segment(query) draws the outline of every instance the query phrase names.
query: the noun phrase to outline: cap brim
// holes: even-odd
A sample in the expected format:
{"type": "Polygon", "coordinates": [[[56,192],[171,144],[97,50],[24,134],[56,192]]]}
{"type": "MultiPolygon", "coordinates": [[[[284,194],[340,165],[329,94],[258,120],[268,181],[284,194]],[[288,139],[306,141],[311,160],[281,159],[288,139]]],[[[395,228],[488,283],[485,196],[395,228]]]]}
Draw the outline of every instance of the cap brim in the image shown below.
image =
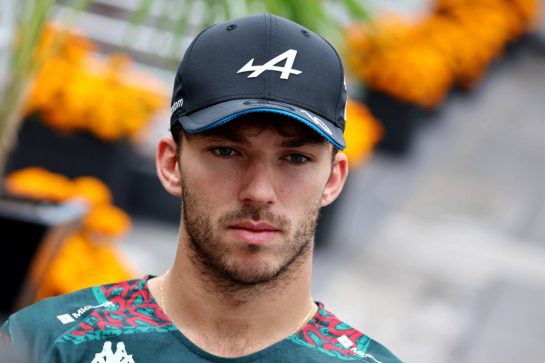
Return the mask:
{"type": "Polygon", "coordinates": [[[190,133],[198,133],[208,130],[226,123],[242,115],[255,112],[267,112],[276,113],[290,117],[303,123],[318,133],[337,148],[342,150],[346,146],[342,130],[329,121],[307,110],[281,102],[261,99],[237,99],[223,102],[213,105],[188,115],[183,116],[178,119],[184,129],[190,133]]]}

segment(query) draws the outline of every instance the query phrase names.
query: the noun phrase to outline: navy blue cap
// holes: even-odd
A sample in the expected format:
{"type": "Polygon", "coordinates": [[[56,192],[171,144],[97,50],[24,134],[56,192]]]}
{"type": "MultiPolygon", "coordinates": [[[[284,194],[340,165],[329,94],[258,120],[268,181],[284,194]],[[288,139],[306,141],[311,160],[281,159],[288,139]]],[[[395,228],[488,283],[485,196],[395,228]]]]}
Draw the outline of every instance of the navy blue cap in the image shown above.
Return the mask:
{"type": "Polygon", "coordinates": [[[187,49],[176,75],[171,104],[171,125],[178,121],[188,133],[198,133],[221,125],[247,113],[258,112],[272,112],[290,117],[303,123],[317,132],[336,147],[343,150],[346,146],[344,138],[346,103],[346,88],[342,63],[337,51],[322,37],[289,20],[269,14],[258,14],[244,17],[213,25],[200,33],[187,49]]]}

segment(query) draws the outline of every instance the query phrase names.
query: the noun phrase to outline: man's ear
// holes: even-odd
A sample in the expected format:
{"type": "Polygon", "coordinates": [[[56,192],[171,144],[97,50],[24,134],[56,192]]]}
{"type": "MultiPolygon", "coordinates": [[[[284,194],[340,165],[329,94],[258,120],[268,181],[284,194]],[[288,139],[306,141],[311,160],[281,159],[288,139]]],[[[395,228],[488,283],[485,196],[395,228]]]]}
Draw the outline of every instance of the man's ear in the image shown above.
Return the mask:
{"type": "Polygon", "coordinates": [[[332,168],[331,173],[323,191],[321,203],[322,207],[326,206],[333,202],[340,194],[344,186],[346,179],[348,175],[348,160],[346,154],[341,152],[337,152],[334,159],[332,168]]]}
{"type": "Polygon", "coordinates": [[[178,159],[176,143],[170,135],[164,135],[159,141],[156,154],[156,165],[158,177],[166,191],[175,196],[181,197],[181,190],[182,186],[180,169],[178,163],[179,163],[178,159]]]}

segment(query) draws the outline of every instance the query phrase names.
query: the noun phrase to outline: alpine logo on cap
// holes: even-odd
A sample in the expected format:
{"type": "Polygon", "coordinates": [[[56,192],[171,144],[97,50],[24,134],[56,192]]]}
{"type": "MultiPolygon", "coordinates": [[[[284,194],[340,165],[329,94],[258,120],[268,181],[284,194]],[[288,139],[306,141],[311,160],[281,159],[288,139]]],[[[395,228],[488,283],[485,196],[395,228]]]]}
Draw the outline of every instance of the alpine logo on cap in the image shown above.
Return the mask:
{"type": "Polygon", "coordinates": [[[299,75],[303,72],[292,68],[297,54],[297,50],[290,49],[270,60],[264,64],[260,66],[254,66],[253,64],[254,58],[253,58],[237,71],[237,73],[252,72],[247,78],[253,78],[257,77],[266,71],[272,71],[281,72],[280,79],[288,79],[291,74],[299,75]],[[277,64],[285,60],[285,63],[283,67],[277,66],[277,64]]]}

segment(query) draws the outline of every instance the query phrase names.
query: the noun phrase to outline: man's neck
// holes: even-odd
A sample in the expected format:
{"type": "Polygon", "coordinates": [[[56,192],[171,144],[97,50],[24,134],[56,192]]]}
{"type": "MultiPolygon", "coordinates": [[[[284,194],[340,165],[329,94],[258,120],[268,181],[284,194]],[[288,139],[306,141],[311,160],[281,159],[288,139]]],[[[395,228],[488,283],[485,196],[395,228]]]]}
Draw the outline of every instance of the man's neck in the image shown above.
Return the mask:
{"type": "Polygon", "coordinates": [[[283,339],[300,329],[317,309],[311,298],[310,292],[312,261],[311,250],[294,265],[294,269],[285,271],[286,276],[279,276],[278,280],[228,291],[216,289],[186,256],[177,256],[174,266],[168,273],[150,282],[150,288],[157,301],[162,301],[162,307],[176,327],[194,343],[209,353],[226,357],[242,356],[258,351],[283,339]]]}

